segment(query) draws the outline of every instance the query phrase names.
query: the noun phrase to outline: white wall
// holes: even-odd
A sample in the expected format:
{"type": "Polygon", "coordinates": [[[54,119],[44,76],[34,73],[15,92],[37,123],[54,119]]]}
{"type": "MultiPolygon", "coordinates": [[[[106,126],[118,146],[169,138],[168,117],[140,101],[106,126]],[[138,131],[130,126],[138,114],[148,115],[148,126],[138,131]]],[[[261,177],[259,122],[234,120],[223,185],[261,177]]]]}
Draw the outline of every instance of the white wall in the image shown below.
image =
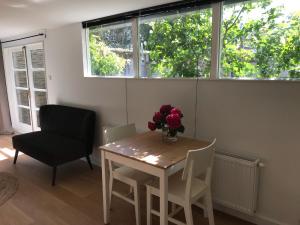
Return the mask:
{"type": "Polygon", "coordinates": [[[186,127],[185,135],[192,137],[195,133],[195,113],[197,117],[197,138],[217,137],[218,148],[240,154],[261,157],[267,165],[263,170],[260,183],[258,215],[291,225],[297,225],[300,218],[300,146],[300,119],[300,105],[299,101],[300,83],[296,82],[233,81],[199,81],[197,90],[195,80],[159,80],[129,79],[117,79],[83,78],[83,70],[81,28],[81,24],[74,24],[66,27],[48,31],[45,44],[48,78],[49,95],[49,103],[61,103],[72,105],[82,106],[96,110],[99,117],[99,125],[109,125],[123,124],[127,123],[126,101],[127,94],[127,102],[128,122],[135,122],[139,130],[147,130],[147,121],[151,119],[154,111],[163,103],[169,103],[180,107],[184,113],[184,123],[186,127]],[[196,96],[198,101],[196,106],[196,96]]]}

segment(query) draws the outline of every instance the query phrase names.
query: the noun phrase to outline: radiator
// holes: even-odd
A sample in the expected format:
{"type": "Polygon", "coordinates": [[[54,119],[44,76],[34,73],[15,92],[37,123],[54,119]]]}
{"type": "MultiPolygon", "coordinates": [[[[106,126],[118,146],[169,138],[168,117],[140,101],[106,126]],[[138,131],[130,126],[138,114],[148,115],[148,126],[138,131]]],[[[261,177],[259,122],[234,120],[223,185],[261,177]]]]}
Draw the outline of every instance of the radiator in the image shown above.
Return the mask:
{"type": "Polygon", "coordinates": [[[215,155],[214,167],[212,181],[212,192],[214,203],[245,213],[251,215],[255,212],[257,203],[258,191],[259,166],[260,164],[258,159],[253,159],[241,157],[226,153],[220,153],[220,152],[215,155]]]}

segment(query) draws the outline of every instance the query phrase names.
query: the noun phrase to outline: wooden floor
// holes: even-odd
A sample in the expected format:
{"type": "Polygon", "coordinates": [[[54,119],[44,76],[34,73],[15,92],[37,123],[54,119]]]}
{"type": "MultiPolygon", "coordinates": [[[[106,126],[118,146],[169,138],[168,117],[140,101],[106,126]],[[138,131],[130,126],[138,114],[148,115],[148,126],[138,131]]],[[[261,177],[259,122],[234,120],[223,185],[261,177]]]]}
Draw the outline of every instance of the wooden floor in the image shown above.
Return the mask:
{"type": "MultiPolygon", "coordinates": [[[[16,165],[12,164],[14,153],[11,144],[11,136],[0,136],[0,171],[10,172],[16,176],[19,180],[19,189],[12,199],[0,207],[0,225],[103,225],[101,178],[101,172],[99,166],[91,171],[86,162],[80,160],[58,168],[57,183],[55,187],[51,187],[51,168],[25,155],[20,155],[16,165]]],[[[111,220],[111,225],[135,225],[134,211],[133,207],[127,203],[113,197],[112,205],[111,220]]],[[[215,214],[216,225],[251,225],[251,224],[216,211],[215,214]]],[[[194,225],[208,225],[208,220],[202,217],[202,211],[196,207],[193,209],[194,225]]],[[[145,200],[144,193],[142,193],[142,224],[145,225],[145,200]]],[[[159,225],[159,218],[153,218],[153,225],[159,225]]],[[[127,190],[127,188],[117,184],[117,188],[127,190]]],[[[182,212],[178,215],[184,222],[184,216],[182,212]]]]}

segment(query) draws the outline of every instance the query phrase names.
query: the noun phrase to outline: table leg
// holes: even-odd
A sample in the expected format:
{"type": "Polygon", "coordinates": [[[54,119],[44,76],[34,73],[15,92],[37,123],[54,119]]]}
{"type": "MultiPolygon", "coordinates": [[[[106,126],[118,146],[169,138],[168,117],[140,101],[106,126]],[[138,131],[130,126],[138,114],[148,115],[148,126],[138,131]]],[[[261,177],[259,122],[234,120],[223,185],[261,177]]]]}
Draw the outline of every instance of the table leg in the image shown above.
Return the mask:
{"type": "Polygon", "coordinates": [[[108,170],[105,156],[105,152],[103,151],[101,151],[101,159],[102,177],[102,181],[103,191],[102,189],[103,195],[103,205],[104,215],[103,213],[104,219],[104,224],[109,224],[110,217],[109,200],[108,182],[108,170]]]}
{"type": "Polygon", "coordinates": [[[166,170],[162,170],[162,172],[160,176],[160,225],[167,225],[168,223],[168,177],[166,173],[166,170]]]}

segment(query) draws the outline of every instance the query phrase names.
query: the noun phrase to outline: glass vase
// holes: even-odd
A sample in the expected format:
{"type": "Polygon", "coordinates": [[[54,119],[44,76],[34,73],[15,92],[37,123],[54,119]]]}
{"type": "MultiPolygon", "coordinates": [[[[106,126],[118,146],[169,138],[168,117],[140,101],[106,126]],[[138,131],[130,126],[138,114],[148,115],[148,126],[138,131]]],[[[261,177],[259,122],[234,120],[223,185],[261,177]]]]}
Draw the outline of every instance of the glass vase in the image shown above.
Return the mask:
{"type": "Polygon", "coordinates": [[[175,142],[178,140],[177,133],[175,136],[171,136],[169,130],[169,128],[167,127],[163,127],[162,130],[162,139],[164,142],[171,143],[175,142]]]}

